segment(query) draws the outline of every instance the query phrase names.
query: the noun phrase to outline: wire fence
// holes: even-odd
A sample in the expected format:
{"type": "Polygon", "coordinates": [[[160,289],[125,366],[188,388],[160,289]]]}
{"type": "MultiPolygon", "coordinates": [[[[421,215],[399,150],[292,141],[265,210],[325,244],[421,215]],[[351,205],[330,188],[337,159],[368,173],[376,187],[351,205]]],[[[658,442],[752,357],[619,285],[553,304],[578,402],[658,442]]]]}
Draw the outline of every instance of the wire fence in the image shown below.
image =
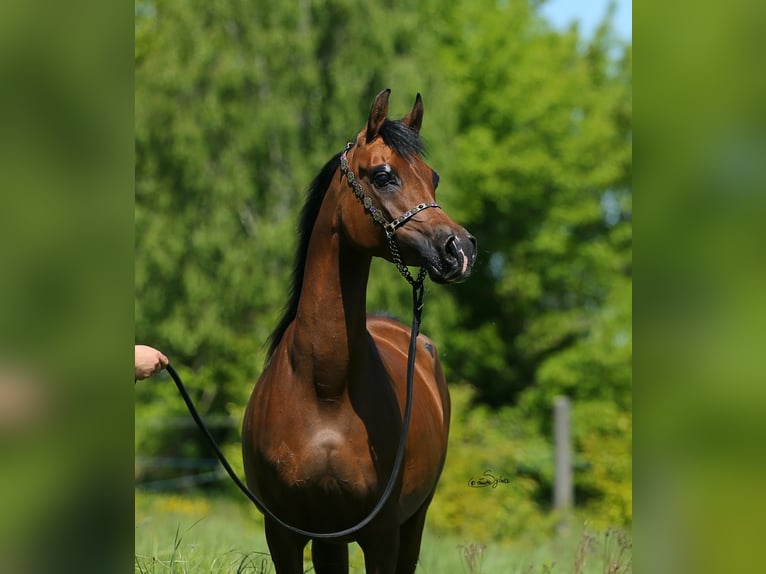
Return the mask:
{"type": "MultiPolygon", "coordinates": [[[[135,486],[144,490],[159,491],[173,491],[189,489],[230,479],[217,458],[179,457],[166,457],[146,456],[136,452],[134,460],[137,478],[135,486]],[[165,478],[144,480],[139,477],[145,474],[150,477],[160,474],[173,476],[165,478]]],[[[177,416],[175,417],[142,417],[135,420],[136,427],[152,429],[182,429],[197,428],[195,422],[189,416],[177,416]]],[[[210,415],[204,420],[209,429],[230,429],[239,427],[240,422],[229,416],[223,415],[210,415]]]]}

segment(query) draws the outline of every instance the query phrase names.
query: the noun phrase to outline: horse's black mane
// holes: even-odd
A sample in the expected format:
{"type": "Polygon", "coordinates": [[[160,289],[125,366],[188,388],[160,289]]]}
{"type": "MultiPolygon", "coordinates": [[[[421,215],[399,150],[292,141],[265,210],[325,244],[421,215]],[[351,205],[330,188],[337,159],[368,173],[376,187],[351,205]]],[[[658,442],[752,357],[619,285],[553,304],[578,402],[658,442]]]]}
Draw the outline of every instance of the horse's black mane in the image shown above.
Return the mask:
{"type": "MultiPolygon", "coordinates": [[[[296,316],[298,303],[302,289],[309,242],[312,230],[332,176],[339,167],[341,151],[328,161],[315,178],[307,190],[307,199],[302,209],[298,228],[299,238],[292,277],[292,282],[289,299],[279,323],[268,339],[268,350],[267,361],[269,360],[279,344],[286,330],[296,316]]],[[[408,159],[413,156],[423,156],[425,152],[425,144],[418,134],[402,122],[386,119],[379,131],[384,143],[402,157],[408,159]]]]}

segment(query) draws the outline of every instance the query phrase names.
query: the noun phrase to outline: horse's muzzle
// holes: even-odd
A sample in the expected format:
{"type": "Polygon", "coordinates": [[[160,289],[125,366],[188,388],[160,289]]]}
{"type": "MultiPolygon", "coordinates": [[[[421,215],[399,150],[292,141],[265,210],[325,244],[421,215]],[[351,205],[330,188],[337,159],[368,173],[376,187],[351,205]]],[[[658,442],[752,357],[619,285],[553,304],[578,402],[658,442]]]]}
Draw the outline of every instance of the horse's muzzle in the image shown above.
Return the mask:
{"type": "Polygon", "coordinates": [[[441,283],[452,283],[464,281],[470,276],[476,258],[477,248],[476,238],[463,230],[462,233],[452,233],[448,235],[440,249],[440,261],[437,269],[429,269],[429,274],[434,281],[441,283]]]}

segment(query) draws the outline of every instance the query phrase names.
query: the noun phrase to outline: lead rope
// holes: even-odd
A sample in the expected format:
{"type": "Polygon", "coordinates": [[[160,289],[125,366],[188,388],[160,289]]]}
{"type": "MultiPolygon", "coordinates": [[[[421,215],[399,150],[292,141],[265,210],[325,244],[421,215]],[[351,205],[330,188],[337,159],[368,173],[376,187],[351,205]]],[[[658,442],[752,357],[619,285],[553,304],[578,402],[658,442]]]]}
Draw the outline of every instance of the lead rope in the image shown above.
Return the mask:
{"type": "Polygon", "coordinates": [[[166,369],[175,383],[181,396],[194,420],[207,439],[225,470],[236,485],[260,511],[283,527],[297,534],[314,539],[328,539],[348,536],[357,532],[369,524],[378,514],[389,498],[401,471],[405,448],[411,420],[416,342],[419,332],[423,306],[424,290],[422,280],[418,286],[413,285],[413,318],[408,355],[406,398],[406,404],[400,440],[396,454],[393,469],[381,498],[367,517],[354,526],[337,532],[320,533],[304,530],[286,523],[273,513],[237,476],[197,411],[180,377],[171,364],[167,364],[166,369]]]}

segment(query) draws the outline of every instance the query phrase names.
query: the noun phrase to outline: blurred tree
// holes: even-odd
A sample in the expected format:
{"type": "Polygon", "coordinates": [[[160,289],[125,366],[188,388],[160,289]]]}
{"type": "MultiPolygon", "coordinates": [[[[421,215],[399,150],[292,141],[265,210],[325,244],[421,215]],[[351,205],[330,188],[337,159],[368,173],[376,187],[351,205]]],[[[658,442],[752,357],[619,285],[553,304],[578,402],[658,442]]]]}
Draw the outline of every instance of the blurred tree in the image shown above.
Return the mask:
{"type": "MultiPolygon", "coordinates": [[[[457,115],[452,159],[444,179],[460,191],[455,217],[475,233],[481,251],[473,279],[455,289],[457,320],[442,350],[450,381],[467,380],[479,390],[476,399],[496,407],[511,405],[538,429],[523,440],[534,444],[535,436],[550,437],[553,398],[561,393],[570,396],[575,403],[576,501],[593,523],[631,523],[632,346],[631,313],[632,221],[632,142],[631,49],[612,38],[608,18],[589,42],[579,37],[575,28],[563,33],[553,30],[535,13],[536,3],[476,1],[456,4],[441,44],[459,94],[453,103],[457,115]]],[[[533,483],[539,513],[548,511],[553,478],[546,464],[511,472],[511,482],[533,483]]]]}
{"type": "Polygon", "coordinates": [[[481,255],[474,278],[458,289],[459,326],[446,342],[451,366],[460,365],[459,376],[479,387],[481,399],[495,405],[518,402],[523,390],[534,384],[545,387],[545,393],[568,391],[576,397],[584,374],[588,387],[606,390],[617,384],[623,394],[630,391],[630,297],[624,294],[630,279],[631,256],[630,129],[630,52],[618,63],[608,56],[614,45],[605,28],[585,46],[575,32],[554,32],[523,2],[497,3],[481,1],[460,4],[463,14],[454,18],[449,55],[453,60],[453,79],[461,91],[456,108],[458,122],[451,178],[462,191],[458,218],[476,233],[481,255]],[[579,374],[560,367],[563,361],[589,363],[579,374]],[[566,370],[567,381],[557,378],[566,370]]]}
{"type": "MultiPolygon", "coordinates": [[[[190,0],[139,2],[136,7],[136,337],[163,349],[182,373],[194,372],[187,379],[198,392],[197,402],[202,413],[227,413],[247,399],[248,385],[257,375],[262,358],[262,344],[277,313],[284,286],[277,280],[284,275],[293,233],[287,218],[298,201],[302,180],[310,177],[299,169],[301,117],[293,111],[302,108],[305,100],[294,95],[311,92],[310,78],[290,72],[302,60],[310,60],[304,35],[279,35],[269,31],[299,25],[279,4],[230,2],[206,3],[190,0]]],[[[172,440],[156,429],[137,438],[144,450],[184,456],[198,453],[199,432],[192,428],[182,438],[172,429],[172,440]]],[[[139,402],[152,403],[143,413],[183,414],[183,408],[170,385],[145,385],[137,395],[139,402]]]]}
{"type": "MultiPolygon", "coordinates": [[[[238,438],[241,413],[264,360],[264,344],[287,298],[297,219],[306,186],[325,161],[362,127],[376,92],[392,87],[392,117],[405,115],[417,91],[424,95],[426,111],[423,129],[430,164],[442,174],[438,202],[478,238],[480,253],[474,276],[466,284],[446,288],[429,285],[423,330],[436,341],[449,381],[472,383],[476,394],[458,391],[461,413],[453,432],[454,453],[476,454],[477,464],[490,464],[497,451],[514,486],[514,530],[547,512],[551,478],[547,445],[552,397],[564,393],[575,399],[576,447],[585,461],[577,478],[578,498],[590,511],[616,521],[630,521],[631,340],[631,72],[631,48],[613,40],[607,20],[593,39],[584,41],[575,30],[556,32],[537,14],[538,1],[457,0],[447,9],[437,0],[398,0],[360,5],[349,0],[278,3],[264,1],[137,0],[136,7],[135,63],[136,203],[135,315],[137,340],[162,349],[194,389],[203,417],[224,421],[218,431],[230,452],[238,438]],[[505,420],[524,427],[499,451],[505,420]],[[483,427],[492,429],[493,442],[478,450],[483,427]],[[477,401],[493,407],[467,411],[477,401]],[[532,444],[533,455],[517,449],[532,444]],[[473,427],[475,436],[460,437],[473,427]]],[[[196,430],[137,424],[137,452],[150,455],[195,456],[209,452],[196,430]]],[[[391,312],[408,322],[410,290],[388,262],[374,262],[368,293],[369,310],[391,312]]],[[[137,419],[189,420],[173,386],[150,381],[137,387],[137,419]]],[[[468,457],[462,465],[453,458],[440,488],[451,496],[442,508],[445,516],[459,515],[472,505],[459,497],[469,473],[480,473],[468,457]]]]}
{"type": "MultiPolygon", "coordinates": [[[[264,359],[264,344],[287,298],[297,219],[303,200],[303,191],[321,166],[363,127],[374,95],[386,86],[395,88],[391,115],[405,115],[418,91],[436,93],[437,71],[423,73],[417,54],[425,53],[430,37],[419,32],[427,13],[412,12],[408,2],[395,2],[387,6],[373,4],[361,10],[351,1],[284,3],[253,1],[143,0],[136,3],[135,72],[136,191],[135,316],[137,339],[162,349],[195,390],[202,414],[230,415],[237,423],[264,359]]],[[[137,443],[140,452],[188,455],[207,451],[193,427],[180,438],[178,430],[139,425],[137,443]]],[[[410,289],[386,263],[371,282],[370,309],[390,311],[408,321],[410,289]]],[[[139,417],[186,416],[172,386],[151,384],[138,387],[139,417]]],[[[429,324],[438,326],[448,319],[449,295],[442,295],[441,313],[434,313],[429,324]]],[[[218,438],[233,441],[239,436],[238,427],[221,430],[218,438]]],[[[436,116],[429,125],[440,125],[436,116]]]]}

